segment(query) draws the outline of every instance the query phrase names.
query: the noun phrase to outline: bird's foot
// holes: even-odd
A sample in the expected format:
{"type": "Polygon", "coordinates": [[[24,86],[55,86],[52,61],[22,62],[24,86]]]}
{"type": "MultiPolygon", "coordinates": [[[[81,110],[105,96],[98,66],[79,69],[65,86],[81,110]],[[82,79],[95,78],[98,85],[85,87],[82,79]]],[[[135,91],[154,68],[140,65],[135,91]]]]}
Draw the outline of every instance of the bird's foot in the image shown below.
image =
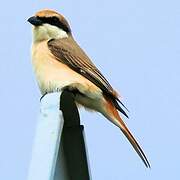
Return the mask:
{"type": "Polygon", "coordinates": [[[41,101],[46,94],[49,94],[47,92],[45,93],[41,96],[40,101],[41,103],[41,101]]]}

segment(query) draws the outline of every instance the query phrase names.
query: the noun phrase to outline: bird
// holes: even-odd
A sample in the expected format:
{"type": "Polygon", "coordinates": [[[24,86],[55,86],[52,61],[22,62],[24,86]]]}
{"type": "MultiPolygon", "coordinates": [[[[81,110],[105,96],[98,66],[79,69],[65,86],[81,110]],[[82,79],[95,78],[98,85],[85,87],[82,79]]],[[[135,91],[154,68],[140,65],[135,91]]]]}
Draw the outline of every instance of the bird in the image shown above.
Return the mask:
{"type": "Polygon", "coordinates": [[[90,110],[101,113],[106,118],[120,129],[144,163],[147,168],[150,168],[150,164],[144,152],[122,119],[121,114],[122,114],[128,118],[126,111],[127,109],[122,102],[119,95],[116,90],[114,90],[110,84],[100,71],[82,49],[74,39],[70,25],[63,15],[51,9],[44,9],[37,12],[27,20],[32,26],[32,34],[33,36],[31,57],[32,55],[32,63],[38,85],[42,95],[49,93],[67,90],[73,92],[76,103],[90,110]]]}

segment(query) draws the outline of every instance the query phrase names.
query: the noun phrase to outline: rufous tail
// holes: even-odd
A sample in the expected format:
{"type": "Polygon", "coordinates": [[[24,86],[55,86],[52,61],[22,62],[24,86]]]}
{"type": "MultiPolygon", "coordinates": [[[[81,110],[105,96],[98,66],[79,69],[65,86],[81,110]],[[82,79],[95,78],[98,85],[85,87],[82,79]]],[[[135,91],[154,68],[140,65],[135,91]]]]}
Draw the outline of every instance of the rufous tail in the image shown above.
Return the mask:
{"type": "Polygon", "coordinates": [[[113,115],[109,117],[109,119],[120,128],[123,133],[127,138],[133,147],[134,149],[140,157],[144,163],[147,168],[150,168],[150,164],[146,156],[141,148],[129,130],[123,121],[119,114],[117,110],[114,106],[110,101],[107,101],[108,105],[107,104],[108,112],[113,115]]]}

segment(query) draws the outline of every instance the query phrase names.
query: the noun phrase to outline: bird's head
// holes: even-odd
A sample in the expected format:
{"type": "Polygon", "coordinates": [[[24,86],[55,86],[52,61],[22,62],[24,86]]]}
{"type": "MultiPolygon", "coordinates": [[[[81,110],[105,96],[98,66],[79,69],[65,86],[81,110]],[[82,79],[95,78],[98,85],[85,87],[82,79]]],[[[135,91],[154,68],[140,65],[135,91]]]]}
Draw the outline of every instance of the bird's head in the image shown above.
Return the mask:
{"type": "Polygon", "coordinates": [[[66,19],[60,14],[52,10],[45,9],[45,10],[38,11],[36,14],[28,19],[28,22],[32,24],[33,26],[33,38],[35,42],[37,42],[45,40],[62,38],[66,38],[69,36],[71,36],[71,30],[69,25],[66,19]]]}

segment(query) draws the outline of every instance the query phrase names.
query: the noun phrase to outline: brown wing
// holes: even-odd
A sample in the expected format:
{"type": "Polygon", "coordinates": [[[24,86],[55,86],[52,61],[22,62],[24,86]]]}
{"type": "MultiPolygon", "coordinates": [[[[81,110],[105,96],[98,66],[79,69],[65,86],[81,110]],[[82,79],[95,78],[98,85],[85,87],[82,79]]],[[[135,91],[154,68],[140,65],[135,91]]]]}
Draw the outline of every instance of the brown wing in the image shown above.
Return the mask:
{"type": "Polygon", "coordinates": [[[106,96],[110,97],[113,103],[119,111],[125,115],[127,117],[128,117],[124,110],[119,106],[118,102],[119,102],[126,108],[118,98],[116,93],[111,86],[104,76],[101,73],[92,62],[85,53],[78,45],[71,36],[70,38],[58,39],[51,39],[48,43],[48,47],[53,55],[55,56],[58,61],[60,61],[65,64],[78,73],[82,75],[92,82],[101,89],[106,96]]]}

